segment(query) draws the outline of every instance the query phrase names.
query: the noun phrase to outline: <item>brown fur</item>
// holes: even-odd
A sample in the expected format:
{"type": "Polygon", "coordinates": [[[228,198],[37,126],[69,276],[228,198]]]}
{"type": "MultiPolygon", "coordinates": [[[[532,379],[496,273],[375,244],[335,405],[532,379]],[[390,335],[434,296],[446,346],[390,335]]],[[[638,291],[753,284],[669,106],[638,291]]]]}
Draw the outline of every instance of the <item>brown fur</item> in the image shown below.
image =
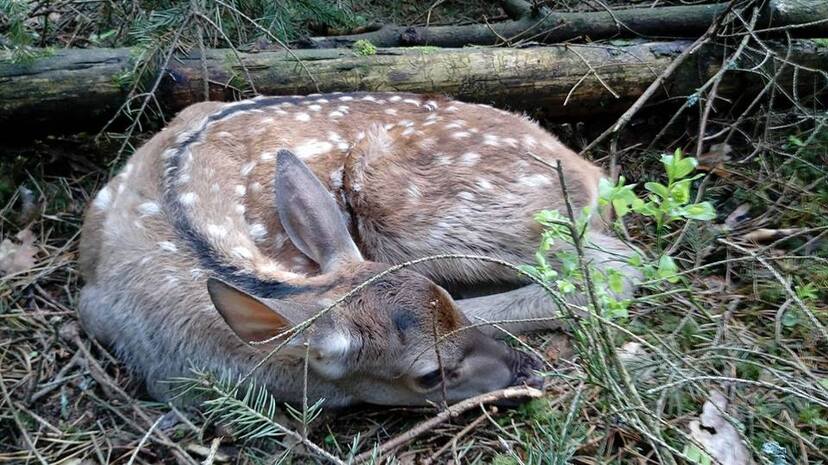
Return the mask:
{"type": "MultiPolygon", "coordinates": [[[[540,232],[532,217],[540,209],[563,209],[557,174],[526,154],[533,154],[549,162],[562,161],[574,208],[595,206],[601,170],[572,152],[530,120],[489,107],[412,94],[354,94],[313,96],[273,101],[273,105],[204,103],[189,107],[134,155],[124,169],[99,193],[86,215],[81,242],[81,270],[87,284],[81,296],[80,313],[87,330],[112,346],[145,378],[156,397],[166,396],[158,380],[186,373],[191,362],[234,374],[260,357],[263,347],[247,345],[229,330],[216,311],[204,284],[208,278],[229,279],[205,263],[175,222],[181,215],[206,239],[212,259],[260,282],[278,282],[303,291],[286,297],[292,304],[261,298],[262,305],[243,305],[248,312],[271,311],[304,319],[389,265],[437,253],[485,254],[516,263],[531,263],[540,232]],[[326,193],[308,193],[301,185],[285,189],[308,209],[302,211],[293,203],[278,213],[275,202],[278,150],[291,150],[314,174],[326,193]],[[300,220],[306,239],[286,230],[283,216],[320,222],[331,235],[318,237],[300,220]],[[326,262],[302,252],[296,244],[304,239],[331,259],[326,262]],[[179,162],[175,178],[165,179],[171,159],[179,162]],[[334,212],[324,207],[326,194],[334,196],[334,212]],[[325,250],[336,237],[341,250],[325,250]],[[336,230],[340,216],[349,230],[336,230]]],[[[521,281],[512,270],[480,262],[432,261],[385,277],[324,318],[307,339],[319,346],[315,395],[340,405],[361,401],[384,403],[420,403],[432,394],[419,392],[411,381],[434,364],[432,333],[447,334],[473,321],[555,315],[550,302],[532,286],[509,293],[454,302],[439,285],[469,288],[495,283],[520,286],[521,281]],[[350,351],[334,361],[326,351],[337,336],[350,351]]],[[[461,373],[453,394],[457,399],[527,377],[513,371],[517,354],[474,330],[441,343],[441,355],[461,373]],[[462,364],[463,356],[476,362],[475,369],[462,364]],[[488,371],[492,382],[476,380],[488,371]]],[[[287,353],[268,363],[259,377],[280,397],[291,401],[300,393],[296,378],[301,354],[287,353]]],[[[595,231],[600,249],[590,255],[595,261],[623,260],[630,251],[616,240],[595,231]]],[[[218,299],[243,290],[216,285],[218,299]]],[[[536,323],[514,326],[522,331],[554,325],[536,323]]]]}

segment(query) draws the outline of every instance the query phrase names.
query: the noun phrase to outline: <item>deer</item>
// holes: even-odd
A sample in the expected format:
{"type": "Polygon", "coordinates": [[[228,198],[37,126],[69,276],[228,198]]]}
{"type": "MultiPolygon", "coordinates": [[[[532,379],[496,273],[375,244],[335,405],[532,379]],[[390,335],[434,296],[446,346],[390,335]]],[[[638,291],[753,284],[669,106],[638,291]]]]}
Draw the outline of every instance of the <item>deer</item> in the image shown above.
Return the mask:
{"type": "MultiPolygon", "coordinates": [[[[174,397],[167,379],[188,375],[193,367],[238,378],[246,374],[282,402],[301,402],[303,394],[337,408],[357,404],[414,406],[456,401],[510,386],[543,386],[539,357],[505,344],[501,330],[516,334],[560,327],[555,305],[543,287],[490,260],[434,260],[390,268],[435,254],[484,255],[512,263],[532,262],[541,230],[532,217],[539,210],[564,208],[559,179],[543,162],[560,162],[573,208],[596,207],[602,170],[571,150],[529,118],[481,104],[465,103],[444,96],[403,93],[358,92],[255,98],[231,103],[201,102],[184,109],[168,125],[138,149],[90,203],[84,219],[79,248],[79,268],[84,281],[77,310],[84,330],[111,349],[145,384],[148,395],[163,401],[174,397]],[[301,332],[287,333],[313,317],[313,322],[301,332]],[[362,289],[342,301],[347,292],[368,281],[362,289]],[[506,321],[495,330],[485,322],[506,321]]],[[[636,270],[624,268],[632,249],[592,221],[586,258],[596,267],[616,266],[629,278],[623,295],[634,292],[636,270]]]]}

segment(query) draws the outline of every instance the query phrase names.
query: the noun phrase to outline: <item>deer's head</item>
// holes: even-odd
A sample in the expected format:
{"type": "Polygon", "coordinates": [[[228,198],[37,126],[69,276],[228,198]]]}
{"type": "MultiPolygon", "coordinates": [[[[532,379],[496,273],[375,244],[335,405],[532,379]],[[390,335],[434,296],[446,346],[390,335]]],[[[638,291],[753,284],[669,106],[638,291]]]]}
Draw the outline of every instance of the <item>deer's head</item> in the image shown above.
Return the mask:
{"type": "Polygon", "coordinates": [[[290,301],[260,298],[217,280],[209,280],[208,286],[212,300],[226,322],[245,343],[266,340],[303,322],[358,285],[378,275],[382,275],[322,316],[303,332],[287,340],[280,339],[260,347],[263,355],[276,344],[285,342],[284,351],[299,358],[307,355],[311,373],[332,383],[354,398],[367,403],[390,405],[418,405],[443,400],[454,401],[508,386],[527,384],[537,387],[542,382],[535,372],[541,363],[534,357],[513,349],[472,327],[445,290],[421,274],[405,269],[382,274],[390,266],[365,260],[351,237],[335,200],[304,163],[289,152],[283,151],[278,154],[276,181],[276,207],[281,222],[293,244],[321,267],[322,274],[295,284],[307,289],[290,301]]]}

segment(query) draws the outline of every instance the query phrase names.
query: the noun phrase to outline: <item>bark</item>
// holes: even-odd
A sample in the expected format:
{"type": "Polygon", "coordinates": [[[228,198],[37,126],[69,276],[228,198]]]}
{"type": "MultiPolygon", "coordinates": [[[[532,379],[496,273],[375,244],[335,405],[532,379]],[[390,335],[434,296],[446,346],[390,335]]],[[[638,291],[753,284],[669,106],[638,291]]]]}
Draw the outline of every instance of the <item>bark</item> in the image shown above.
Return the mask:
{"type": "MultiPolygon", "coordinates": [[[[641,37],[676,38],[697,37],[706,31],[715,18],[727,9],[727,3],[716,4],[623,9],[593,12],[555,12],[543,9],[516,20],[487,24],[477,24],[458,26],[425,26],[410,27],[389,25],[368,33],[330,37],[318,37],[309,39],[300,45],[317,48],[348,47],[358,40],[367,40],[378,47],[421,46],[460,47],[467,45],[488,45],[525,40],[532,42],[553,43],[587,38],[591,40],[641,37]]],[[[793,37],[828,37],[828,20],[804,28],[800,25],[828,19],[828,0],[770,0],[756,28],[789,27],[793,37]]],[[[518,13],[516,5],[506,9],[511,14],[518,13]]]]}
{"type": "MultiPolygon", "coordinates": [[[[520,49],[496,48],[436,49],[411,48],[381,49],[376,56],[360,57],[345,49],[296,50],[300,62],[286,52],[241,53],[241,59],[260,93],[272,95],[343,91],[403,91],[447,94],[465,101],[481,102],[531,112],[540,110],[557,117],[578,118],[601,112],[621,112],[690,44],[689,40],[615,45],[563,45],[520,49]],[[614,97],[604,84],[619,96],[614,97]]],[[[68,49],[26,65],[12,64],[0,53],[0,127],[11,129],[3,133],[14,135],[58,129],[62,131],[95,130],[118,109],[129,93],[118,81],[132,67],[130,49],[68,49]]],[[[156,94],[158,101],[171,112],[203,99],[203,81],[200,56],[193,55],[174,60],[156,94]]],[[[663,96],[685,98],[718,70],[727,47],[712,45],[695,51],[663,88],[663,96]]],[[[212,100],[230,100],[240,97],[231,85],[244,86],[243,69],[228,50],[208,50],[205,56],[212,100]]],[[[807,40],[793,40],[790,45],[770,45],[793,63],[828,71],[828,49],[807,40]]],[[[719,88],[719,95],[746,94],[763,83],[757,73],[734,71],[727,73],[719,88]]],[[[803,96],[825,87],[822,77],[802,71],[795,81],[803,96]]],[[[743,70],[756,65],[770,70],[775,60],[762,60],[764,55],[746,51],[738,63],[743,70]]],[[[779,85],[788,87],[794,82],[790,66],[777,79],[779,85]]]]}

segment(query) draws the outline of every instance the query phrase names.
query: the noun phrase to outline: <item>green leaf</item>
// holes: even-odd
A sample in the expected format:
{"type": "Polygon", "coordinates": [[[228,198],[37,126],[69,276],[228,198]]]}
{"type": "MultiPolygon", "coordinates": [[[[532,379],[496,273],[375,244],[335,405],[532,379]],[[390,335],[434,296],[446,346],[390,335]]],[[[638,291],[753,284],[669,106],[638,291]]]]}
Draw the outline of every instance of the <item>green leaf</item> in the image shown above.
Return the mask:
{"type": "Polygon", "coordinates": [[[791,309],[784,313],[782,320],[782,325],[788,328],[794,327],[800,323],[800,319],[797,311],[791,309]]]}
{"type": "Polygon", "coordinates": [[[683,208],[682,216],[689,219],[708,221],[716,218],[716,213],[714,208],[710,202],[700,202],[702,203],[692,204],[683,208]]]}
{"type": "Polygon", "coordinates": [[[624,278],[622,273],[614,269],[608,269],[607,272],[607,279],[610,289],[617,294],[619,294],[623,291],[624,285],[624,278]]]}
{"type": "Polygon", "coordinates": [[[561,293],[566,294],[572,293],[576,290],[575,286],[571,281],[567,280],[557,280],[556,284],[561,293]]]}
{"type": "Polygon", "coordinates": [[[659,260],[656,275],[659,279],[665,279],[671,283],[675,283],[679,280],[676,275],[678,271],[678,267],[670,256],[666,255],[662,255],[659,260]]]}
{"type": "Polygon", "coordinates": [[[797,137],[793,135],[792,135],[788,137],[788,141],[789,145],[799,147],[803,147],[807,144],[797,137]]]}
{"type": "MultiPolygon", "coordinates": [[[[608,203],[612,198],[612,196],[616,188],[608,178],[602,177],[599,181],[599,186],[598,184],[599,192],[599,199],[604,200],[608,203]]],[[[619,183],[621,180],[619,178],[619,183]]]]}
{"type": "Polygon", "coordinates": [[[669,178],[673,180],[675,171],[674,164],[675,156],[667,154],[661,154],[661,161],[669,178]]]}
{"type": "Polygon", "coordinates": [[[698,447],[693,444],[687,444],[683,452],[687,460],[693,463],[698,463],[701,459],[702,452],[698,447]]]}
{"type": "Polygon", "coordinates": [[[629,206],[629,202],[628,202],[623,199],[617,198],[612,201],[612,205],[614,210],[617,217],[624,217],[630,210],[629,206]]]}
{"type": "Polygon", "coordinates": [[[695,170],[698,163],[696,159],[691,157],[688,157],[674,163],[674,179],[681,179],[688,175],[695,170]]]}
{"type": "Polygon", "coordinates": [[[690,180],[683,180],[677,182],[672,185],[670,192],[671,196],[680,206],[688,202],[690,198],[690,180]]]}
{"type": "Polygon", "coordinates": [[[652,217],[658,213],[658,209],[655,203],[651,201],[646,203],[640,199],[632,204],[633,211],[634,211],[645,216],[652,217]]]}
{"type": "Polygon", "coordinates": [[[645,189],[649,191],[654,193],[664,199],[669,198],[669,191],[667,187],[660,183],[656,182],[646,182],[645,185],[645,189]]]}

